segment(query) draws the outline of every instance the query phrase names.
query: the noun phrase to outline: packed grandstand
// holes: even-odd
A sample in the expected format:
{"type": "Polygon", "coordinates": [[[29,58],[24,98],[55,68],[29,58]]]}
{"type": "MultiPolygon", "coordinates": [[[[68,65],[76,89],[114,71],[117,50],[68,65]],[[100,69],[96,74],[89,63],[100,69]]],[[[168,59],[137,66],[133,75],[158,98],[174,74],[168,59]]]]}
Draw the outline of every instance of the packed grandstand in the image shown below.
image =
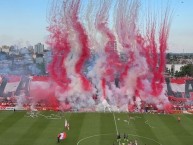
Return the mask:
{"type": "MultiPolygon", "coordinates": [[[[49,77],[47,76],[25,76],[21,77],[21,76],[8,75],[6,76],[1,76],[0,79],[0,110],[11,110],[15,109],[28,110],[32,109],[39,110],[60,110],[57,101],[54,97],[47,98],[47,99],[51,99],[51,104],[42,100],[39,100],[34,103],[32,108],[32,102],[30,100],[30,96],[32,92],[30,92],[30,88],[34,86],[34,84],[41,84],[47,85],[49,81],[49,77]],[[19,106],[20,100],[24,101],[19,106]]],[[[167,95],[168,99],[171,103],[173,112],[193,112],[193,78],[185,77],[181,78],[166,78],[166,80],[164,86],[165,92],[167,95]]],[[[142,101],[141,103],[141,107],[139,108],[138,109],[135,105],[134,111],[137,112],[142,112],[146,111],[155,112],[162,112],[162,110],[160,110],[153,104],[149,104],[142,101]]],[[[69,106],[69,107],[65,108],[66,111],[71,111],[74,109],[69,106]]],[[[88,107],[86,111],[96,111],[96,108],[88,109],[88,107]]],[[[97,97],[96,96],[92,98],[94,99],[93,100],[97,101],[97,97]]]]}

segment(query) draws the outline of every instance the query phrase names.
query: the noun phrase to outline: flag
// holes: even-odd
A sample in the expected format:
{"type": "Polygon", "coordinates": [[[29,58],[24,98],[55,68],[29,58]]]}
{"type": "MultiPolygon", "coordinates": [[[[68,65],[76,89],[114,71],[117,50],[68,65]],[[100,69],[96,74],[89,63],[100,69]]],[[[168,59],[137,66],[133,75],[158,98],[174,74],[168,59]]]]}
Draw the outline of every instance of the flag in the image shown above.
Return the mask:
{"type": "Polygon", "coordinates": [[[67,136],[66,132],[62,132],[61,134],[60,132],[60,137],[59,138],[60,140],[64,140],[67,136]]]}
{"type": "Polygon", "coordinates": [[[70,126],[66,119],[65,120],[65,129],[66,127],[69,131],[69,126],[70,126]]]}
{"type": "Polygon", "coordinates": [[[65,128],[67,128],[68,124],[67,120],[65,118],[65,128]]]}
{"type": "Polygon", "coordinates": [[[192,101],[193,97],[193,79],[191,78],[166,78],[166,82],[164,86],[165,89],[167,93],[167,95],[171,97],[172,96],[175,100],[175,98],[180,100],[182,99],[186,100],[191,99],[192,101]]]}

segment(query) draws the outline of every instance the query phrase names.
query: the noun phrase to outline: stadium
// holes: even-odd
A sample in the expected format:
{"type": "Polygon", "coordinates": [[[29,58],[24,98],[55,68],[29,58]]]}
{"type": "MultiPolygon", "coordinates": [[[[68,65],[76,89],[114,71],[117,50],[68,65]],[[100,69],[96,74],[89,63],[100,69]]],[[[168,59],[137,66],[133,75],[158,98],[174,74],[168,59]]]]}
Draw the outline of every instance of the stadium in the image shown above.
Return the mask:
{"type": "Polygon", "coordinates": [[[172,105],[171,113],[167,114],[162,110],[160,110],[152,104],[146,104],[141,106],[141,109],[136,109],[131,112],[128,110],[122,110],[111,106],[106,102],[100,103],[100,110],[97,110],[99,105],[95,105],[94,107],[81,109],[66,108],[66,110],[61,110],[58,106],[56,100],[47,96],[50,100],[49,103],[41,100],[32,105],[29,97],[25,98],[25,103],[17,102],[22,100],[20,99],[17,100],[16,96],[23,93],[30,94],[30,89],[33,89],[34,84],[47,84],[49,79],[47,76],[20,77],[11,75],[13,76],[5,76],[1,78],[1,96],[0,111],[1,121],[0,130],[1,130],[0,137],[0,142],[4,145],[19,145],[26,144],[30,145],[34,144],[39,145],[46,144],[50,145],[57,144],[57,134],[64,131],[67,135],[65,139],[58,142],[61,144],[87,145],[92,144],[98,145],[105,144],[109,145],[114,144],[114,145],[119,144],[117,140],[117,134],[120,134],[121,138],[120,143],[130,143],[153,145],[165,145],[169,144],[184,145],[192,143],[192,127],[193,116],[191,115],[192,111],[192,91],[191,87],[193,84],[191,78],[168,78],[164,86],[165,90],[168,94],[168,98],[172,105]],[[65,124],[66,120],[69,124],[69,130],[65,124]],[[190,96],[186,98],[185,94],[189,94],[190,96]],[[180,116],[181,122],[177,121],[180,116]],[[126,140],[124,137],[126,134],[126,140]]]}
{"type": "MultiPolygon", "coordinates": [[[[1,51],[0,59],[1,63],[0,68],[2,73],[0,73],[0,145],[53,145],[57,144],[72,145],[188,145],[193,143],[192,137],[193,133],[193,74],[193,68],[190,72],[183,74],[176,72],[176,76],[172,73],[168,74],[166,70],[166,52],[168,49],[168,42],[171,24],[172,24],[172,13],[168,5],[163,8],[156,14],[147,7],[143,7],[144,2],[137,0],[122,0],[118,1],[104,0],[93,0],[89,1],[73,0],[53,0],[50,4],[49,13],[47,17],[49,25],[46,29],[49,33],[46,43],[50,48],[50,53],[51,59],[49,63],[43,51],[39,54],[31,49],[31,54],[26,48],[16,54],[13,54],[1,51]],[[45,66],[43,75],[38,75],[38,71],[45,66]],[[27,67],[31,62],[33,67],[27,67]],[[10,59],[9,63],[3,59],[10,59]],[[46,63],[42,66],[41,61],[46,63]],[[34,72],[30,72],[36,67],[34,72]],[[11,68],[7,68],[10,64],[11,68]]],[[[40,42],[38,46],[42,46],[40,42]]]]}

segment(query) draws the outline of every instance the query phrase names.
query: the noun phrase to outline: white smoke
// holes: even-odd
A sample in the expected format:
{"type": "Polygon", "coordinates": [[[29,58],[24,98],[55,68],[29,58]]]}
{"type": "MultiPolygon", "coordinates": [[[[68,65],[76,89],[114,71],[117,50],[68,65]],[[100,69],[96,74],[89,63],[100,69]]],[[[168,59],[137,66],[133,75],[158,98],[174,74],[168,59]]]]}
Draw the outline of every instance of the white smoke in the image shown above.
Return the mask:
{"type": "Polygon", "coordinates": [[[78,109],[86,107],[91,107],[96,104],[100,106],[115,106],[121,110],[128,110],[128,104],[135,105],[139,110],[141,107],[141,102],[144,101],[151,104],[157,104],[160,109],[164,105],[160,105],[169,102],[163,92],[158,96],[152,96],[151,93],[153,92],[151,82],[154,75],[148,65],[145,52],[146,46],[145,42],[148,43],[148,34],[143,36],[141,35],[139,25],[138,27],[140,1],[132,1],[127,0],[118,1],[113,10],[113,19],[112,23],[113,28],[110,28],[109,22],[111,22],[110,17],[112,3],[108,0],[102,1],[90,1],[87,7],[83,9],[76,0],[70,1],[63,0],[64,2],[59,10],[64,10],[61,12],[59,11],[59,16],[61,19],[62,24],[60,26],[62,31],[66,32],[66,38],[68,41],[70,48],[70,52],[62,65],[66,70],[67,76],[70,81],[68,89],[62,92],[60,86],[56,91],[56,95],[61,102],[68,101],[72,107],[78,109]],[[80,21],[88,37],[88,44],[90,48],[94,53],[97,56],[85,77],[90,80],[92,85],[90,91],[86,91],[83,89],[81,77],[75,70],[77,62],[80,58],[82,45],[80,41],[80,33],[74,26],[74,18],[78,18],[79,23],[80,21]],[[116,40],[117,48],[118,52],[124,53],[128,59],[125,64],[129,66],[121,69],[124,70],[115,70],[120,74],[127,70],[127,73],[119,84],[118,88],[115,83],[105,76],[105,72],[108,66],[113,65],[108,63],[108,58],[105,51],[105,47],[110,40],[108,35],[113,35],[116,40]],[[99,101],[99,105],[91,98],[96,95],[97,95],[99,101]],[[105,86],[102,85],[103,77],[105,81],[105,86]],[[78,12],[78,14],[74,13],[78,12]]]}

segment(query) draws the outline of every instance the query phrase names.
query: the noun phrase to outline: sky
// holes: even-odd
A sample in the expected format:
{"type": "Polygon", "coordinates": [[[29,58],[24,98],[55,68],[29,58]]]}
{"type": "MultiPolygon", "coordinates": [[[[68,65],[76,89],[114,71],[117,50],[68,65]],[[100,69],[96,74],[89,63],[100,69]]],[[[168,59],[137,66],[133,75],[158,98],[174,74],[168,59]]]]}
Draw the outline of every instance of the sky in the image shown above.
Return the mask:
{"type": "MultiPolygon", "coordinates": [[[[0,45],[33,45],[40,42],[45,44],[46,39],[49,34],[46,28],[49,24],[47,19],[49,11],[51,0],[0,0],[0,45]]],[[[165,5],[169,2],[171,8],[173,12],[169,38],[168,45],[168,52],[188,53],[193,52],[193,0],[141,0],[142,5],[151,3],[151,7],[155,10],[161,11],[165,5]]],[[[88,0],[83,0],[86,1],[88,0]]]]}
{"type": "Polygon", "coordinates": [[[48,25],[47,16],[48,10],[49,0],[0,0],[0,46],[5,44],[8,45],[14,45],[12,44],[21,45],[33,45],[40,42],[44,43],[48,34],[46,28],[48,25]]]}
{"type": "Polygon", "coordinates": [[[176,0],[176,1],[173,6],[174,8],[174,15],[172,19],[170,32],[169,41],[169,52],[189,53],[193,53],[193,0],[186,0],[180,1],[176,0]]]}

